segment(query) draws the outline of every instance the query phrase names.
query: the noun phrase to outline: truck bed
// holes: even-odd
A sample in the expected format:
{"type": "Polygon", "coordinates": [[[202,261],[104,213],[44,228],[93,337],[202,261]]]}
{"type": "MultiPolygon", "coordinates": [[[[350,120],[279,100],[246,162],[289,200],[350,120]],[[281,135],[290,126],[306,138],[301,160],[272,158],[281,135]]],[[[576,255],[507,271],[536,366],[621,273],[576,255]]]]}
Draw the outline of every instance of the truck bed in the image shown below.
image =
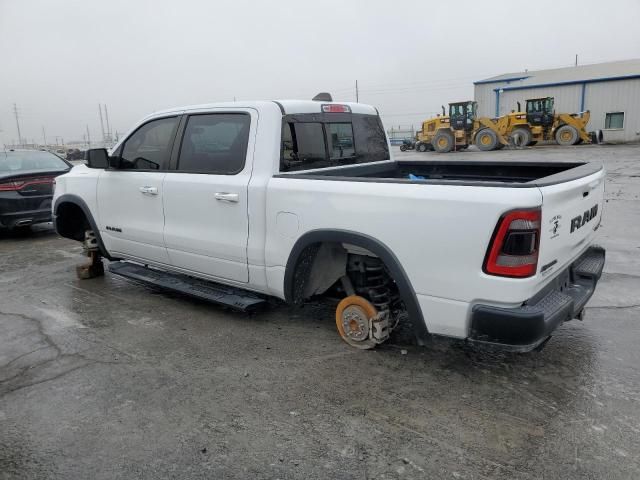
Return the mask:
{"type": "Polygon", "coordinates": [[[590,175],[602,169],[602,164],[578,162],[573,163],[557,162],[497,162],[475,161],[386,161],[358,165],[340,166],[278,175],[285,177],[325,180],[362,181],[385,183],[420,183],[513,187],[538,187],[566,182],[590,175]]]}

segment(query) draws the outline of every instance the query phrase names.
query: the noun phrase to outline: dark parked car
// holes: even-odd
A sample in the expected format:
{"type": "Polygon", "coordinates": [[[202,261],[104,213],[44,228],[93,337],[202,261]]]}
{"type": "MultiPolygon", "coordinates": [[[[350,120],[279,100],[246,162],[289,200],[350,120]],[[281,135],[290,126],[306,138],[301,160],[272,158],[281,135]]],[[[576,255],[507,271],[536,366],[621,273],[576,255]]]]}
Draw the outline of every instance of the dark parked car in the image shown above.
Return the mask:
{"type": "Polygon", "coordinates": [[[0,152],[0,228],[12,228],[27,227],[34,224],[51,221],[51,203],[55,177],[65,173],[71,168],[71,164],[59,157],[47,151],[29,150],[9,150],[0,152]]]}

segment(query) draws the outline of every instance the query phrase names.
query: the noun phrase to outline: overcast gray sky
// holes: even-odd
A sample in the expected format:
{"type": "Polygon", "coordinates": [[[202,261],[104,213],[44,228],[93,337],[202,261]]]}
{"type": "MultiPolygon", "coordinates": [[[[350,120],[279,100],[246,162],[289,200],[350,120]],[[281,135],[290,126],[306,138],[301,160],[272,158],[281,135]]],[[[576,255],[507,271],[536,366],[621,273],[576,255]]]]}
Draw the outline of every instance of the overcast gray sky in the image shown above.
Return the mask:
{"type": "Polygon", "coordinates": [[[87,123],[93,139],[100,137],[98,103],[107,104],[113,129],[124,132],[139,118],[155,110],[179,105],[239,99],[312,98],[318,91],[330,91],[337,100],[355,100],[355,79],[359,81],[361,102],[378,105],[386,125],[417,124],[444,103],[473,97],[473,81],[501,73],[572,65],[577,52],[580,64],[640,57],[640,0],[540,0],[536,2],[458,0],[454,2],[353,0],[198,1],[194,0],[0,0],[0,145],[18,137],[12,107],[17,103],[23,137],[41,142],[43,125],[51,142],[56,135],[68,141],[81,139],[87,123]]]}

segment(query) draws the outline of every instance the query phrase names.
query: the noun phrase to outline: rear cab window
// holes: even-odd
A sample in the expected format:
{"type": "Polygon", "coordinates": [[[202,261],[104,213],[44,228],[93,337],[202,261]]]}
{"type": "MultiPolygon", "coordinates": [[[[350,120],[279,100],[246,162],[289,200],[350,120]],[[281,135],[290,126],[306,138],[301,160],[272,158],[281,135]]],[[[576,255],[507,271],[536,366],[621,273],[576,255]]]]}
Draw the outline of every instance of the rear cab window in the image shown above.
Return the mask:
{"type": "Polygon", "coordinates": [[[346,113],[311,113],[286,115],[283,118],[280,172],[287,172],[382,161],[390,159],[386,136],[379,117],[375,115],[346,113]]]}

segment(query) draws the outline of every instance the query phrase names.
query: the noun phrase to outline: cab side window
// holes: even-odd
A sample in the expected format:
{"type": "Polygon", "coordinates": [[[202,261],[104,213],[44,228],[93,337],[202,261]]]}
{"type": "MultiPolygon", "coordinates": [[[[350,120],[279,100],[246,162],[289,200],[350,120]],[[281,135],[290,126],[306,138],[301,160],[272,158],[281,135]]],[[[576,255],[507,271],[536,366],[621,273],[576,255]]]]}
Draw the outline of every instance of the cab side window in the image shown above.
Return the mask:
{"type": "Polygon", "coordinates": [[[205,173],[225,175],[231,175],[239,173],[244,167],[246,158],[251,118],[249,114],[243,113],[215,113],[189,116],[182,141],[177,169],[180,172],[205,173]]]}
{"type": "Polygon", "coordinates": [[[151,121],[145,124],[127,139],[122,149],[121,160],[121,168],[133,170],[155,170],[166,169],[169,161],[174,138],[179,120],[179,117],[170,117],[151,121]]]}

